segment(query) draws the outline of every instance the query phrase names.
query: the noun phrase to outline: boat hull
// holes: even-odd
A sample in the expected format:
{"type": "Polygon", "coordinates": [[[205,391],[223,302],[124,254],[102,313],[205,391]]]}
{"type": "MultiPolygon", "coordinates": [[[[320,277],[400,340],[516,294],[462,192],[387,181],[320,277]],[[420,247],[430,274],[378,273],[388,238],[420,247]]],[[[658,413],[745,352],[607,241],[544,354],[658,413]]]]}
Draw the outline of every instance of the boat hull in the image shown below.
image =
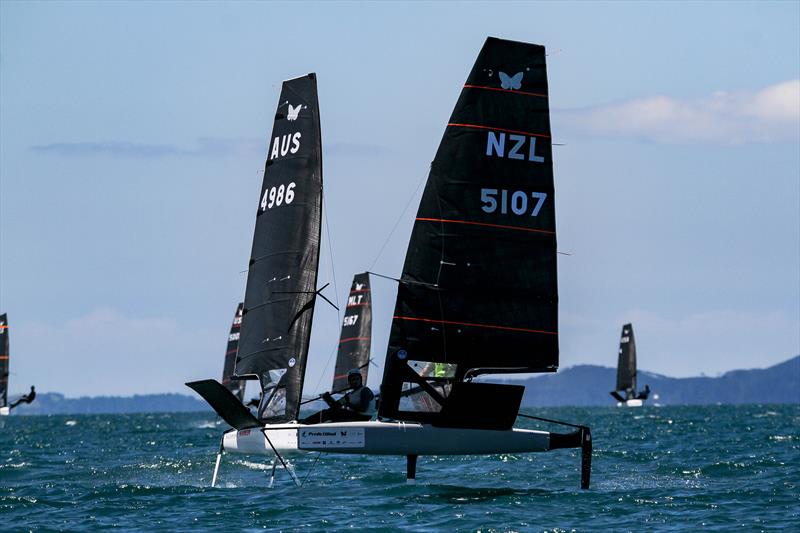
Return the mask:
{"type": "Polygon", "coordinates": [[[436,427],[426,424],[413,423],[369,421],[365,422],[345,422],[308,425],[301,424],[267,425],[263,428],[237,431],[232,430],[224,434],[223,450],[233,453],[274,455],[273,448],[282,455],[313,451],[333,453],[381,455],[459,455],[538,452],[550,450],[550,432],[514,428],[502,431],[492,430],[436,427]]]}
{"type": "Polygon", "coordinates": [[[8,416],[10,413],[10,408],[7,406],[3,407],[0,407],[0,416],[8,416]]]}
{"type": "Polygon", "coordinates": [[[623,402],[618,402],[617,406],[620,407],[642,407],[644,404],[644,400],[638,399],[630,399],[623,402]]]}

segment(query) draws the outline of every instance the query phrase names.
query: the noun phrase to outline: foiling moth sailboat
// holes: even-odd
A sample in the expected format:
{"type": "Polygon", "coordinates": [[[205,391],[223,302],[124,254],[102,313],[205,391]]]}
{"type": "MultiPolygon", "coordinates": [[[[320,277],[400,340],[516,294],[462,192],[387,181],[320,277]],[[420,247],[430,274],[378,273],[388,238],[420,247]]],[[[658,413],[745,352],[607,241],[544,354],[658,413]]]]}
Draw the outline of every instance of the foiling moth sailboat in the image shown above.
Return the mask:
{"type": "Polygon", "coordinates": [[[555,209],[545,51],[543,46],[488,38],[462,90],[432,165],[415,221],[399,286],[384,370],[377,421],[298,424],[297,407],[306,359],[314,293],[319,242],[319,190],[311,190],[321,182],[319,147],[316,95],[300,89],[296,80],[284,83],[280,105],[304,106],[294,124],[278,109],[266,171],[249,275],[236,374],[258,376],[264,392],[257,419],[244,410],[227,389],[212,380],[190,383],[234,429],[223,434],[213,485],[222,452],[262,454],[277,457],[299,451],[407,456],[407,480],[415,480],[417,456],[539,452],[565,448],[581,448],[581,487],[589,488],[592,436],[588,427],[548,420],[576,428],[568,433],[514,428],[525,387],[472,381],[478,375],[557,371],[558,352],[555,209]],[[286,183],[290,175],[299,201],[272,212],[263,209],[269,191],[286,183]],[[302,139],[292,157],[275,157],[282,138],[302,139]],[[278,251],[273,242],[289,235],[299,239],[278,251]],[[290,256],[304,239],[301,256],[290,256]],[[269,230],[262,220],[273,217],[269,230]],[[288,331],[276,325],[289,323],[288,331]]]}
{"type": "Polygon", "coordinates": [[[372,318],[370,282],[368,273],[361,273],[354,276],[349,293],[342,324],[331,392],[340,393],[349,389],[348,372],[353,369],[358,369],[362,376],[362,382],[366,385],[369,370],[371,341],[372,318]]]}
{"type": "Polygon", "coordinates": [[[635,339],[632,324],[628,323],[622,327],[618,357],[616,389],[610,393],[618,402],[618,406],[641,407],[648,398],[650,391],[648,384],[642,391],[637,392],[637,365],[635,339]]]}
{"type": "Polygon", "coordinates": [[[24,403],[29,404],[33,402],[36,396],[35,387],[31,385],[30,392],[19,397],[14,402],[8,403],[8,391],[10,360],[10,352],[9,331],[7,314],[0,314],[0,416],[8,416],[11,410],[24,403]]]}

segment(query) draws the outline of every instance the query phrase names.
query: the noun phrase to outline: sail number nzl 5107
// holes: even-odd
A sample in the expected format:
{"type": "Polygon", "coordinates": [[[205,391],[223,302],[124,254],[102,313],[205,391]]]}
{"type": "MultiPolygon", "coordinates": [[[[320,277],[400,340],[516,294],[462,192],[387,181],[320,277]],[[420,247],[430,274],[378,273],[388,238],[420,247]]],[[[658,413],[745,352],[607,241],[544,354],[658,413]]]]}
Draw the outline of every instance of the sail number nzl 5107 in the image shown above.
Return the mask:
{"type": "Polygon", "coordinates": [[[292,182],[287,185],[282,184],[278,186],[269,187],[265,188],[260,204],[261,211],[263,212],[274,207],[291,204],[295,196],[294,187],[295,189],[296,183],[292,182]]]}
{"type": "MultiPolygon", "coordinates": [[[[501,214],[506,214],[510,211],[516,215],[523,215],[527,213],[529,208],[528,193],[524,191],[509,191],[504,189],[482,188],[480,197],[482,204],[481,209],[487,213],[495,213],[499,210],[501,214]]],[[[530,216],[537,217],[548,194],[540,192],[531,192],[530,195],[532,199],[531,204],[530,216]]]]}

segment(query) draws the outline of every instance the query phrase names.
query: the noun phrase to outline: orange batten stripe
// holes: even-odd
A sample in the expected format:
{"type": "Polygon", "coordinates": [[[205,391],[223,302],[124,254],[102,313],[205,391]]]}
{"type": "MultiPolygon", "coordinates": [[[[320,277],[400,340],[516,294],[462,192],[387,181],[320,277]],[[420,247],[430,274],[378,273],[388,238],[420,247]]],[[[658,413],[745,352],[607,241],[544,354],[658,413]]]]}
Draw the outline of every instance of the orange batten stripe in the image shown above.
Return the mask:
{"type": "Polygon", "coordinates": [[[369,302],[364,302],[366,303],[346,305],[346,308],[359,307],[361,307],[366,306],[370,304],[369,302]]]}
{"type": "Polygon", "coordinates": [[[352,290],[351,289],[350,294],[354,294],[361,293],[370,292],[370,289],[363,289],[359,290],[352,290]]]}
{"type": "Polygon", "coordinates": [[[363,340],[370,340],[370,337],[357,337],[353,338],[350,338],[340,339],[339,344],[352,341],[363,340]]]}
{"type": "Polygon", "coordinates": [[[5,360],[9,359],[9,356],[0,356],[0,359],[4,359],[5,360]]]}
{"type": "Polygon", "coordinates": [[[548,98],[548,95],[544,94],[528,92],[524,91],[512,90],[494,87],[482,86],[468,84],[464,84],[464,88],[480,89],[489,90],[507,93],[524,95],[540,97],[544,98],[548,98]]]}
{"type": "Polygon", "coordinates": [[[460,325],[474,327],[479,327],[491,329],[495,329],[533,333],[556,335],[559,333],[549,331],[503,326],[471,323],[452,321],[438,320],[423,318],[397,316],[393,316],[393,319],[415,321],[420,321],[428,323],[432,323],[452,325],[460,325]]]}
{"type": "Polygon", "coordinates": [[[550,138],[550,135],[535,133],[527,132],[518,130],[514,130],[502,128],[471,124],[455,123],[448,123],[448,127],[452,126],[455,127],[460,127],[480,129],[484,130],[503,131],[501,132],[520,134],[543,138],[550,138]]]}
{"type": "Polygon", "coordinates": [[[536,233],[540,233],[552,235],[556,235],[554,231],[542,230],[513,226],[485,223],[471,221],[440,219],[419,217],[414,220],[420,221],[424,221],[461,224],[474,225],[497,228],[504,229],[511,229],[536,233]]]}

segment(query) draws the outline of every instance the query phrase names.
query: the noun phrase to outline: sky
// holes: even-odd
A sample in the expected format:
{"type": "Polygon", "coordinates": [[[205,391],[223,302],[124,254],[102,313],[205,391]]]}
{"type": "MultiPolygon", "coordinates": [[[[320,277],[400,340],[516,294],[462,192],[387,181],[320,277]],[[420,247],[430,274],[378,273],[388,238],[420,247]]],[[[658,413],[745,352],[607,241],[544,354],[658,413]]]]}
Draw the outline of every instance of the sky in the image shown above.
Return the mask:
{"type": "MultiPolygon", "coordinates": [[[[73,396],[189,392],[183,382],[220,376],[227,334],[236,305],[243,296],[264,160],[282,80],[311,72],[318,74],[322,127],[326,217],[319,279],[329,297],[344,301],[353,273],[367,271],[399,276],[423,181],[467,74],[487,35],[547,46],[553,140],[557,222],[559,258],[561,368],[580,364],[615,365],[621,324],[634,323],[641,370],[681,377],[771,366],[800,353],[800,2],[493,2],[489,3],[39,2],[4,1],[0,3],[0,312],[8,312],[11,338],[11,393],[29,388],[73,396]]],[[[307,394],[330,387],[340,316],[330,306],[317,306],[306,383],[307,394]]],[[[393,282],[373,277],[374,314],[372,388],[379,385],[396,289],[393,282]]]]}

